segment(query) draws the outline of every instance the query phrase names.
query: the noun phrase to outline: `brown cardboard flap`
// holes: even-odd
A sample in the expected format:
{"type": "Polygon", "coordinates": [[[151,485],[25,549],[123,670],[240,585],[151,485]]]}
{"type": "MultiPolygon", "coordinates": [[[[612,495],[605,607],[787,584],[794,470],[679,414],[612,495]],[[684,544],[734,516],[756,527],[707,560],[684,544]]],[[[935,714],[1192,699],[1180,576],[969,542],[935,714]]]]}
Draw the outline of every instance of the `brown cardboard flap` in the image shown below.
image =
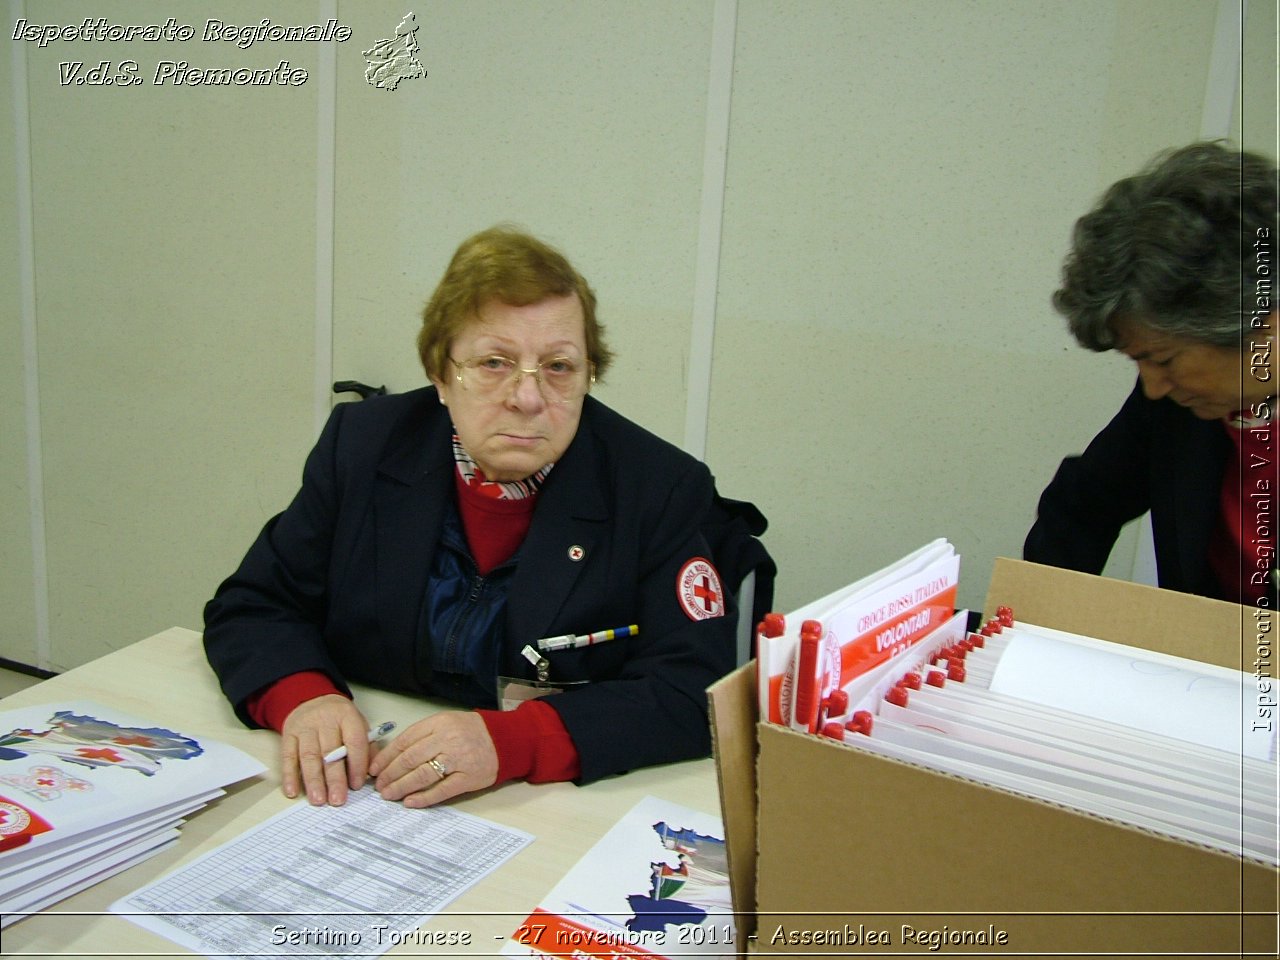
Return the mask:
{"type": "Polygon", "coordinates": [[[1252,672],[1252,657],[1244,657],[1244,651],[1252,649],[1256,626],[1250,608],[1183,593],[1007,558],[996,558],[987,595],[985,616],[992,616],[997,605],[1011,606],[1018,620],[1223,666],[1252,672]]]}
{"type": "Polygon", "coordinates": [[[1276,874],[1264,866],[958,778],[873,755],[764,723],[759,727],[759,920],[756,943],[761,952],[801,952],[782,942],[777,932],[830,927],[812,913],[827,914],[853,929],[891,930],[894,945],[901,948],[901,925],[971,931],[993,923],[1011,936],[1000,956],[1042,951],[1075,954],[1234,951],[1242,941],[1250,911],[1275,917],[1276,874]]]}
{"type": "Polygon", "coordinates": [[[718,681],[708,690],[713,748],[716,765],[730,876],[732,898],[740,937],[750,933],[756,905],[756,756],[757,752],[756,725],[758,713],[755,662],[752,661],[718,681]]]}

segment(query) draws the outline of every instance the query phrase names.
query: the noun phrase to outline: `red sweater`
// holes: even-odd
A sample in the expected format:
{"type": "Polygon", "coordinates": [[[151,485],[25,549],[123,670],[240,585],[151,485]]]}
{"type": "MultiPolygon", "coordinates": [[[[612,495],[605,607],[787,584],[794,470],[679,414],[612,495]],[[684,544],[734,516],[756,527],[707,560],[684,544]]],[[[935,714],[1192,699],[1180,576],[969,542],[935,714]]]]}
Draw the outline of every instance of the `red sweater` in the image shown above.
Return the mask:
{"type": "Polygon", "coordinates": [[[1224,599],[1246,605],[1266,605],[1269,583],[1267,573],[1274,562],[1276,519],[1275,499],[1277,495],[1276,424],[1268,418],[1238,424],[1227,422],[1225,427],[1234,444],[1234,455],[1228,458],[1221,490],[1219,523],[1210,544],[1210,562],[1222,586],[1224,599]]]}
{"type": "MultiPolygon", "coordinates": [[[[535,783],[576,779],[580,772],[579,755],[557,712],[541,699],[523,701],[514,711],[477,710],[485,724],[497,754],[499,767],[496,784],[519,778],[535,783]]],[[[486,575],[512,555],[526,535],[537,498],[510,500],[492,498],[481,485],[469,486],[455,473],[460,513],[469,544],[481,575],[486,575]]],[[[329,694],[341,693],[328,675],[319,671],[305,671],[286,676],[251,696],[245,706],[251,718],[261,726],[281,732],[285,719],[302,702],[329,694]]]]}

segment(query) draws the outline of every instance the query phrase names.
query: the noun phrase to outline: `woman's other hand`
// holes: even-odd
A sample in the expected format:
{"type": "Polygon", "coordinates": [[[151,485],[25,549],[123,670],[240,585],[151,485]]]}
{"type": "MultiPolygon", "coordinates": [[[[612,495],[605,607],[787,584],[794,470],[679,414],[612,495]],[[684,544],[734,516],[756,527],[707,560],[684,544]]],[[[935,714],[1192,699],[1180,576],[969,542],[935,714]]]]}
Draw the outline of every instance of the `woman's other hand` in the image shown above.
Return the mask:
{"type": "Polygon", "coordinates": [[[402,801],[406,807],[417,808],[431,806],[461,794],[486,788],[496,783],[498,768],[497,754],[484,722],[478,714],[472,712],[450,711],[432,715],[410,726],[378,754],[368,768],[369,775],[375,778],[375,787],[384,799],[402,801]]]}

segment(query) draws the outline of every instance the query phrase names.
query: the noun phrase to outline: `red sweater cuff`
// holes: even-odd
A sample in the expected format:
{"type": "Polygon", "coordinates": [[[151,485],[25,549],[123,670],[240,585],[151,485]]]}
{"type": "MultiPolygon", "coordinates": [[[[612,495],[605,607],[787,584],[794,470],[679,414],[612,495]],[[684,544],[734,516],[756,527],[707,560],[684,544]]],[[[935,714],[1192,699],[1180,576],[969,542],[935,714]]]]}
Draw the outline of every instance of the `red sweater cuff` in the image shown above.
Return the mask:
{"type": "Polygon", "coordinates": [[[295,708],[305,701],[329,694],[342,693],[326,673],[319,671],[303,671],[284,677],[252,694],[246,701],[245,708],[251,719],[260,726],[280,732],[287,717],[295,708]]]}
{"type": "Polygon", "coordinates": [[[495,785],[514,779],[524,779],[531,783],[539,783],[574,780],[580,776],[580,764],[578,752],[557,711],[541,699],[525,700],[515,711],[476,710],[486,725],[497,754],[499,767],[495,785]]]}

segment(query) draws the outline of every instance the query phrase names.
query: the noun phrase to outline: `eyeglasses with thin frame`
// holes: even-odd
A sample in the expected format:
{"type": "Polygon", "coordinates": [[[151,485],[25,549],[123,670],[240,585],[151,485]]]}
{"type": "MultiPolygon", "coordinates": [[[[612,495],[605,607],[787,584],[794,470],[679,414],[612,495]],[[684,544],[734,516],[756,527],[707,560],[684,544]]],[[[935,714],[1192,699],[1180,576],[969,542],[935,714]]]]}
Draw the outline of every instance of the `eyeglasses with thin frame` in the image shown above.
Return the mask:
{"type": "Polygon", "coordinates": [[[595,382],[594,363],[561,356],[544,359],[531,369],[520,367],[517,361],[499,354],[489,354],[460,361],[450,357],[457,370],[456,379],[463,388],[487,400],[504,399],[517,389],[520,381],[526,375],[532,376],[538,385],[540,393],[546,401],[563,404],[573,402],[586,394],[595,382]]]}

